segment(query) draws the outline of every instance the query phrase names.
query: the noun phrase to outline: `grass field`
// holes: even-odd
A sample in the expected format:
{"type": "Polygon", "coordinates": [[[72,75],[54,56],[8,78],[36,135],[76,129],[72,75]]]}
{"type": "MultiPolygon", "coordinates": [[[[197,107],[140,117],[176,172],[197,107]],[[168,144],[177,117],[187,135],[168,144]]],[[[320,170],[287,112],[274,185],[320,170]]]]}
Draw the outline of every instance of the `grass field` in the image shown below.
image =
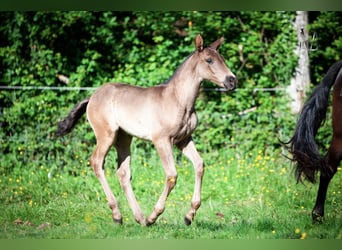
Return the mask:
{"type": "MultiPolygon", "coordinates": [[[[202,204],[191,226],[186,226],[183,221],[184,214],[188,211],[193,190],[194,176],[192,164],[176,152],[178,176],[177,185],[168,198],[165,211],[152,227],[142,227],[136,223],[119,184],[113,167],[115,159],[114,152],[110,154],[106,162],[106,174],[114,192],[118,198],[124,222],[122,226],[114,224],[101,187],[86,159],[79,159],[80,165],[84,165],[83,169],[76,177],[66,172],[43,164],[38,167],[17,167],[9,174],[3,174],[0,178],[1,193],[0,198],[0,238],[10,239],[27,238],[52,238],[75,239],[81,238],[140,239],[308,239],[317,238],[342,239],[342,176],[340,167],[330,186],[326,203],[326,215],[323,224],[313,224],[311,220],[311,212],[316,196],[317,185],[295,183],[290,162],[279,152],[255,149],[251,152],[240,152],[236,149],[222,149],[221,152],[213,152],[209,154],[202,154],[206,164],[202,197],[202,204]]],[[[132,184],[145,215],[150,213],[162,190],[164,177],[162,167],[155,152],[144,154],[136,151],[133,156],[132,169],[132,184]]]]}

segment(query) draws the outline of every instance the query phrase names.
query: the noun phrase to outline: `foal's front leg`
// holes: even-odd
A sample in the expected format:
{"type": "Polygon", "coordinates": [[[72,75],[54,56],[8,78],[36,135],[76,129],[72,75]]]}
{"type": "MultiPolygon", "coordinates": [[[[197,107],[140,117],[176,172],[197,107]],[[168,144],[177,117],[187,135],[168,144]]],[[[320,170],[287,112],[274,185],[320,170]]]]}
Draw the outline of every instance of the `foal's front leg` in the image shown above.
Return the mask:
{"type": "Polygon", "coordinates": [[[204,173],[204,165],[203,161],[195,147],[194,143],[191,137],[189,139],[178,144],[177,146],[183,153],[192,163],[194,167],[195,173],[195,178],[194,191],[191,203],[191,207],[189,211],[185,216],[184,221],[186,225],[190,225],[193,220],[196,213],[201,204],[201,191],[202,181],[204,173]]]}
{"type": "Polygon", "coordinates": [[[148,226],[153,224],[159,216],[159,215],[163,213],[165,208],[165,203],[169,194],[176,184],[177,176],[174,160],[173,156],[172,145],[169,139],[159,139],[158,141],[154,141],[155,146],[160,157],[164,168],[165,174],[165,185],[164,189],[151,214],[146,220],[146,225],[148,226]]]}

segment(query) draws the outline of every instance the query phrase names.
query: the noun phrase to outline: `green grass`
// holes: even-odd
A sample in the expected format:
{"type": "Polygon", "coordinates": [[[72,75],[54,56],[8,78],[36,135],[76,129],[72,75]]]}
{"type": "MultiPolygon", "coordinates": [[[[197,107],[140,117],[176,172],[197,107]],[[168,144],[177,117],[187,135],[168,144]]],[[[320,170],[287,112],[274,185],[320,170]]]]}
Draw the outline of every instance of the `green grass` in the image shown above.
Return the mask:
{"type": "MultiPolygon", "coordinates": [[[[202,204],[191,227],[186,226],[183,221],[184,214],[188,211],[193,190],[194,176],[193,167],[189,161],[175,153],[177,160],[178,180],[177,185],[168,198],[165,211],[152,227],[142,227],[136,223],[119,184],[113,168],[115,158],[113,152],[109,155],[106,165],[106,174],[114,192],[118,199],[124,222],[122,226],[114,224],[101,187],[86,159],[79,159],[82,169],[77,176],[70,175],[66,170],[52,169],[44,165],[38,167],[28,164],[24,167],[15,167],[13,171],[0,177],[1,194],[0,199],[0,238],[12,239],[25,238],[54,238],[73,239],[77,238],[148,239],[305,239],[319,238],[342,239],[342,176],[340,167],[330,186],[326,203],[326,215],[323,224],[313,224],[311,220],[311,212],[316,196],[317,185],[307,183],[303,185],[295,183],[290,162],[278,152],[255,150],[249,153],[239,152],[236,148],[202,155],[206,164],[202,196],[202,204]]],[[[147,156],[135,152],[133,156],[132,169],[133,178],[132,183],[137,197],[145,214],[150,213],[162,190],[164,177],[159,159],[153,151],[147,156]]]]}

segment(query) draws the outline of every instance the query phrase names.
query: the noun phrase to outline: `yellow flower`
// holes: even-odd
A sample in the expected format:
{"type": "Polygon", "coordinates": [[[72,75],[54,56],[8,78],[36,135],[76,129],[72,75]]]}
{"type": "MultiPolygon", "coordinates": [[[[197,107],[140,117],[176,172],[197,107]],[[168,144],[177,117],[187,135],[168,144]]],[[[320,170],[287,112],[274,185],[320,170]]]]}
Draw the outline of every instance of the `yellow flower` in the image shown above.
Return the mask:
{"type": "Polygon", "coordinates": [[[87,215],[86,213],[85,218],[86,223],[90,223],[92,220],[90,215],[88,213],[87,215]]]}
{"type": "Polygon", "coordinates": [[[295,231],[296,234],[299,234],[300,233],[300,229],[296,228],[295,231]]]}
{"type": "Polygon", "coordinates": [[[301,235],[301,238],[299,239],[305,239],[307,235],[304,231],[301,235]]]}

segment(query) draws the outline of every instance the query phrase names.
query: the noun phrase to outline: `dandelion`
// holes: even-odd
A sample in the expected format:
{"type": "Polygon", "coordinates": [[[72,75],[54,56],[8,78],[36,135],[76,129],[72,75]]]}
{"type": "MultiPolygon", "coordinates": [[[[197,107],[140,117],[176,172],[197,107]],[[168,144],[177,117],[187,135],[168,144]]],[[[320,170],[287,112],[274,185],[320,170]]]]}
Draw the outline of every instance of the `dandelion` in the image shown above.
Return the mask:
{"type": "Polygon", "coordinates": [[[280,171],[280,174],[285,174],[286,172],[286,170],[283,166],[280,171]]]}
{"type": "Polygon", "coordinates": [[[32,207],[33,205],[33,201],[31,199],[29,202],[29,206],[32,207]]]}
{"type": "Polygon", "coordinates": [[[295,229],[295,234],[299,234],[300,233],[300,229],[298,228],[295,229]]]}
{"type": "Polygon", "coordinates": [[[85,218],[86,223],[91,223],[92,219],[90,215],[88,214],[86,214],[84,220],[85,218]]]}
{"type": "Polygon", "coordinates": [[[302,240],[306,238],[307,235],[304,231],[301,235],[301,238],[299,239],[303,239],[302,240]]]}
{"type": "Polygon", "coordinates": [[[263,158],[262,157],[259,153],[259,156],[258,154],[255,160],[255,161],[259,161],[263,158]]]}

